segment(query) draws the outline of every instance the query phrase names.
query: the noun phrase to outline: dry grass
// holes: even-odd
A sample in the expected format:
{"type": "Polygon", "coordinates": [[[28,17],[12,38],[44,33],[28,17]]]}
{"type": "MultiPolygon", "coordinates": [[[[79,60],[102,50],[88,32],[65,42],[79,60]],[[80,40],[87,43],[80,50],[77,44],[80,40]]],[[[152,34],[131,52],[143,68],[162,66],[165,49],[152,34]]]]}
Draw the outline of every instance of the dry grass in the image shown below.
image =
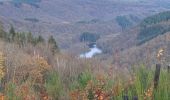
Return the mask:
{"type": "MultiPolygon", "coordinates": [[[[6,70],[3,76],[3,81],[2,90],[0,90],[2,94],[0,97],[9,100],[58,100],[81,100],[109,100],[111,99],[122,100],[125,95],[128,95],[130,99],[136,96],[140,99],[138,100],[150,99],[154,98],[154,100],[168,100],[168,96],[170,92],[168,82],[169,82],[168,75],[167,71],[163,69],[161,71],[160,82],[158,87],[158,91],[153,90],[152,82],[153,83],[154,68],[141,67],[138,69],[130,70],[126,67],[120,66],[119,62],[109,65],[100,61],[96,59],[81,59],[71,55],[66,55],[59,53],[54,56],[49,52],[47,48],[40,45],[36,47],[28,46],[23,48],[19,48],[16,44],[11,44],[0,42],[0,51],[2,52],[0,55],[0,65],[4,66],[6,70]]],[[[116,56],[114,60],[119,61],[116,56]]]]}

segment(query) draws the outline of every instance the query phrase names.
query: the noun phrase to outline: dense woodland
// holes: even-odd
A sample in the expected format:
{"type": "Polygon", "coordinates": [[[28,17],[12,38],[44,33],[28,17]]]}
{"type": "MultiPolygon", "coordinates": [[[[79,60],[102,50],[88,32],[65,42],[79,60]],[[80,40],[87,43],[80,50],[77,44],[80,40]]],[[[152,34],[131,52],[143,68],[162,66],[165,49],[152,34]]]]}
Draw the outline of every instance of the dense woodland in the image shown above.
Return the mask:
{"type": "Polygon", "coordinates": [[[56,41],[53,36],[50,36],[47,41],[40,35],[36,37],[37,36],[32,36],[34,35],[30,32],[26,33],[27,32],[15,32],[15,30],[13,26],[12,25],[9,31],[10,32],[5,32],[3,29],[3,28],[2,24],[0,27],[0,38],[5,41],[11,43],[15,43],[19,45],[19,47],[25,47],[29,44],[33,45],[31,46],[36,46],[40,44],[47,45],[48,45],[48,46],[51,50],[53,54],[54,54],[59,51],[59,49],[56,41]]]}
{"type": "MultiPolygon", "coordinates": [[[[125,29],[131,26],[132,26],[132,22],[125,16],[117,16],[116,19],[117,23],[120,25],[122,29],[125,29]]],[[[133,16],[130,17],[133,18],[133,16]]]]}
{"type": "Polygon", "coordinates": [[[170,0],[0,0],[0,100],[170,100],[170,10],[170,0]],[[98,48],[103,52],[95,55],[91,58],[84,58],[79,55],[92,50],[95,44],[94,50],[98,48]]]}
{"type": "MultiPolygon", "coordinates": [[[[0,30],[0,38],[1,36],[0,45],[0,99],[4,100],[125,100],[129,99],[148,100],[170,100],[170,84],[169,69],[165,66],[160,70],[160,74],[159,78],[158,85],[155,85],[155,81],[154,77],[155,73],[155,64],[148,64],[149,62],[142,63],[141,64],[142,60],[133,65],[127,65],[124,67],[120,64],[123,60],[119,59],[119,54],[115,54],[114,63],[107,63],[93,58],[89,59],[85,59],[76,57],[72,55],[62,54],[53,36],[49,36],[48,41],[41,36],[35,36],[30,32],[16,32],[12,25],[8,33],[3,30],[3,26],[1,23],[0,30]],[[152,65],[149,68],[148,65],[152,65]]],[[[96,42],[93,40],[97,40],[98,36],[90,33],[84,33],[80,38],[80,40],[85,41],[96,42]]],[[[159,59],[162,59],[165,51],[161,49],[157,54],[157,63],[164,63],[159,59]]],[[[153,29],[159,34],[159,28],[155,28],[158,30],[153,29]]],[[[121,53],[123,58],[128,58],[123,54],[125,53],[121,53]]],[[[149,32],[147,33],[154,34],[149,30],[145,30],[149,32]]],[[[130,50],[134,54],[136,53],[130,50]]],[[[140,48],[139,51],[140,54],[140,48]]]]}
{"type": "Polygon", "coordinates": [[[150,40],[159,35],[161,35],[165,33],[170,31],[169,23],[170,17],[170,13],[168,10],[167,12],[163,12],[152,16],[146,18],[141,22],[140,27],[140,32],[137,38],[139,42],[138,43],[138,44],[142,44],[150,40]]]}
{"type": "Polygon", "coordinates": [[[95,33],[85,32],[81,34],[80,39],[81,42],[96,42],[100,37],[101,36],[95,33]]]}
{"type": "Polygon", "coordinates": [[[146,20],[145,18],[141,24],[142,27],[146,27],[150,25],[156,24],[164,21],[169,21],[170,17],[170,11],[165,11],[167,12],[162,12],[152,16],[146,18],[146,20]]]}

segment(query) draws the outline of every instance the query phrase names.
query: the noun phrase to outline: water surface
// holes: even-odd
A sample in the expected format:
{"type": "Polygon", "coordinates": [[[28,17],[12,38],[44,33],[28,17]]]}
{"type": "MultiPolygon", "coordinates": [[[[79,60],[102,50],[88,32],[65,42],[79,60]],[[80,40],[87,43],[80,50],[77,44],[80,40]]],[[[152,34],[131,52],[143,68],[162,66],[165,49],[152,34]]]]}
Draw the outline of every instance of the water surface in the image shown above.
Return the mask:
{"type": "Polygon", "coordinates": [[[93,47],[89,49],[91,50],[87,52],[80,55],[81,58],[91,58],[97,54],[101,54],[102,52],[101,48],[100,50],[96,45],[93,45],[93,47]]]}

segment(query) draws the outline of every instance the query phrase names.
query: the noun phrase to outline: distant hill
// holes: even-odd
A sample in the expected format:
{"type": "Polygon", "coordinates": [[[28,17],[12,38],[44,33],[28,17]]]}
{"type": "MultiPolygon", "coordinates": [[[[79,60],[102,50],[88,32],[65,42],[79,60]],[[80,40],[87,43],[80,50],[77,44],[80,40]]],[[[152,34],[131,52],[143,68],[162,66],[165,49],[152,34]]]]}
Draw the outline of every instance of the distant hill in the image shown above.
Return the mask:
{"type": "Polygon", "coordinates": [[[150,40],[159,35],[161,35],[165,33],[170,31],[170,11],[165,11],[167,12],[162,12],[152,16],[145,18],[141,23],[140,28],[140,32],[137,38],[139,42],[138,43],[140,44],[145,43],[145,42],[150,40]]]}
{"type": "Polygon", "coordinates": [[[130,65],[128,64],[132,65],[136,64],[138,62],[143,63],[149,65],[146,67],[152,67],[152,65],[156,63],[158,61],[157,58],[157,54],[160,49],[163,49],[164,50],[163,57],[164,58],[162,58],[165,65],[166,66],[162,66],[165,67],[170,64],[168,63],[170,62],[166,62],[170,59],[170,32],[167,32],[162,35],[160,35],[154,38],[153,39],[142,44],[140,45],[130,47],[132,48],[127,49],[124,51],[119,53],[118,56],[119,54],[119,59],[117,59],[121,61],[121,65],[130,65]]]}
{"type": "Polygon", "coordinates": [[[81,42],[79,38],[84,32],[94,33],[100,35],[100,39],[96,41],[101,48],[110,50],[104,50],[107,52],[114,51],[113,48],[117,48],[123,42],[128,41],[129,45],[123,44],[123,47],[119,47],[125,49],[134,43],[132,40],[137,37],[133,35],[126,34],[129,29],[133,28],[141,22],[144,18],[149,16],[160,12],[169,10],[165,4],[168,4],[170,1],[166,0],[160,3],[160,0],[151,1],[145,0],[131,0],[130,2],[126,0],[67,0],[15,0],[9,1],[5,0],[1,0],[0,7],[1,11],[0,12],[0,19],[4,24],[6,31],[10,28],[11,24],[15,27],[17,31],[25,31],[29,32],[30,31],[36,35],[40,34],[47,38],[50,35],[54,35],[59,45],[64,51],[73,52],[76,54],[81,52],[81,51],[84,47],[85,43],[81,42]],[[107,46],[108,42],[114,46],[107,46]],[[129,41],[129,36],[133,39],[129,41]]]}
{"type": "Polygon", "coordinates": [[[114,37],[115,36],[109,36],[106,38],[100,39],[98,44],[106,55],[103,55],[105,60],[106,59],[110,56],[110,54],[114,55],[115,53],[119,52],[122,58],[120,59],[126,59],[122,57],[130,58],[132,57],[133,59],[131,62],[136,62],[137,59],[140,61],[140,60],[144,59],[144,57],[148,54],[144,55],[143,54],[147,48],[148,44],[147,46],[148,43],[151,50],[152,49],[153,50],[153,54],[150,54],[155,57],[154,54],[159,48],[164,47],[170,48],[170,47],[167,47],[168,41],[168,39],[164,40],[166,36],[169,37],[170,29],[169,13],[169,11],[165,11],[165,12],[158,13],[148,17],[144,18],[143,21],[140,22],[139,25],[130,28],[123,32],[123,34],[120,34],[114,37]],[[107,41],[108,42],[103,42],[103,41],[107,41]],[[135,58],[134,59],[133,57],[137,57],[135,58]]]}
{"type": "Polygon", "coordinates": [[[165,22],[170,20],[170,11],[165,11],[167,12],[162,12],[152,16],[145,18],[141,23],[141,27],[146,27],[150,25],[157,24],[161,22],[165,22]]]}
{"type": "MultiPolygon", "coordinates": [[[[133,42],[137,44],[138,45],[132,45],[128,48],[122,51],[119,50],[119,60],[122,62],[120,63],[121,65],[128,64],[126,65],[130,64],[132,65],[136,63],[136,62],[147,63],[149,68],[150,67],[151,67],[153,63],[157,62],[157,53],[159,50],[160,49],[164,49],[163,59],[166,61],[166,60],[170,59],[170,18],[169,16],[170,12],[168,11],[164,12],[162,12],[148,17],[143,20],[140,25],[132,29],[131,30],[132,34],[130,36],[130,32],[127,33],[129,34],[128,36],[133,42]],[[137,38],[134,38],[135,37],[137,38]],[[129,59],[131,60],[128,60],[129,59]]],[[[164,64],[169,64],[169,62],[164,62],[164,64]]],[[[125,43],[128,44],[128,41],[125,43]]],[[[114,57],[113,59],[115,59],[114,57]]]]}

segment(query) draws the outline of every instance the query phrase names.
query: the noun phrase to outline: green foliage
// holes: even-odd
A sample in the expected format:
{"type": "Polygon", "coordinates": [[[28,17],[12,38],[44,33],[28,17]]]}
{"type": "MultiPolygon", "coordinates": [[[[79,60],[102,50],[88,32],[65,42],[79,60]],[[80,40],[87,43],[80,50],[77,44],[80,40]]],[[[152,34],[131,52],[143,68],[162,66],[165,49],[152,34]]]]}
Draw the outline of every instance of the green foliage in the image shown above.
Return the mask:
{"type": "Polygon", "coordinates": [[[0,21],[0,38],[5,38],[6,37],[6,33],[5,32],[3,29],[3,26],[0,21]]]}
{"type": "Polygon", "coordinates": [[[31,42],[27,42],[33,44],[34,46],[38,45],[36,44],[45,43],[45,39],[40,35],[38,37],[34,37],[29,41],[31,42]]]}
{"type": "Polygon", "coordinates": [[[54,100],[58,100],[60,96],[62,93],[62,89],[63,89],[61,81],[58,75],[55,71],[50,72],[48,73],[46,78],[45,81],[45,87],[47,91],[47,92],[53,99],[54,100]]]}
{"type": "Polygon", "coordinates": [[[70,86],[70,90],[80,89],[84,89],[89,81],[93,79],[93,75],[88,71],[84,71],[86,72],[83,72],[80,74],[78,76],[72,83],[70,86]]]}
{"type": "Polygon", "coordinates": [[[96,34],[88,32],[85,32],[81,34],[80,39],[81,42],[95,42],[101,37],[97,34],[96,34]]]}
{"type": "Polygon", "coordinates": [[[31,32],[30,31],[27,35],[27,42],[29,43],[33,43],[34,38],[31,32]]]}
{"type": "Polygon", "coordinates": [[[6,97],[7,95],[7,100],[21,100],[21,97],[18,97],[16,94],[16,90],[15,92],[16,88],[16,85],[14,83],[10,82],[9,82],[6,87],[8,88],[5,90],[6,97]]]}
{"type": "Polygon", "coordinates": [[[134,85],[132,85],[132,86],[128,88],[128,95],[132,97],[134,96],[138,96],[139,100],[143,100],[145,98],[149,98],[146,100],[151,100],[149,99],[153,98],[153,100],[169,100],[170,92],[170,84],[169,86],[170,81],[169,74],[166,69],[161,69],[160,80],[159,79],[159,84],[157,89],[154,89],[153,85],[154,73],[155,69],[153,68],[148,68],[144,66],[142,66],[140,67],[135,69],[133,73],[135,73],[135,78],[134,85]],[[147,90],[149,89],[151,88],[154,90],[149,92],[152,94],[150,97],[146,97],[145,93],[150,91],[147,90]]]}
{"type": "Polygon", "coordinates": [[[95,90],[100,91],[101,91],[107,96],[108,94],[110,99],[111,98],[115,100],[122,100],[126,95],[131,100],[135,97],[139,98],[137,99],[140,100],[169,100],[170,98],[170,76],[169,78],[170,73],[168,73],[166,69],[161,69],[159,84],[157,89],[154,88],[154,79],[155,69],[153,68],[149,68],[143,65],[142,66],[134,68],[131,73],[132,77],[130,79],[124,80],[119,77],[120,78],[113,80],[115,81],[114,83],[112,79],[105,77],[107,78],[101,79],[96,81],[93,77],[94,77],[93,75],[87,72],[82,73],[79,77],[76,84],[78,84],[80,85],[76,88],[80,91],[77,95],[82,96],[78,94],[84,92],[87,98],[91,98],[94,99],[94,96],[96,92],[95,90]],[[86,83],[90,82],[88,81],[91,81],[90,85],[86,83]],[[102,84],[99,83],[101,82],[102,84]],[[111,84],[113,85],[108,85],[111,84]]]}
{"type": "Polygon", "coordinates": [[[45,40],[40,34],[37,39],[37,43],[44,43],[45,41],[45,40]]]}
{"type": "Polygon", "coordinates": [[[26,43],[26,34],[24,33],[16,33],[16,37],[15,35],[14,41],[16,41],[20,46],[24,46],[26,43]]]}
{"type": "Polygon", "coordinates": [[[140,27],[140,32],[137,38],[138,42],[139,45],[145,43],[145,42],[150,40],[157,36],[165,33],[169,31],[170,31],[170,26],[166,24],[161,23],[161,22],[165,22],[169,21],[170,17],[170,11],[165,11],[167,12],[164,12],[148,17],[141,22],[140,27]]]}
{"type": "Polygon", "coordinates": [[[154,25],[154,26],[143,28],[140,29],[140,32],[137,38],[138,40],[138,44],[142,44],[146,42],[147,41],[148,41],[159,35],[161,35],[169,31],[170,31],[170,27],[166,27],[161,25],[154,25]]]}
{"type": "Polygon", "coordinates": [[[170,74],[170,73],[166,72],[168,71],[164,69],[162,69],[160,74],[160,78],[157,90],[154,91],[154,100],[169,100],[170,98],[170,76],[169,78],[170,74]]]}
{"type": "Polygon", "coordinates": [[[57,53],[59,50],[57,43],[53,36],[50,36],[48,40],[48,44],[53,54],[57,53]]]}
{"type": "MultiPolygon", "coordinates": [[[[38,44],[42,44],[40,43],[45,44],[46,44],[46,42],[44,38],[40,35],[38,37],[32,36],[34,35],[30,32],[26,33],[28,32],[16,32],[13,26],[12,25],[9,31],[9,33],[4,32],[3,29],[2,25],[0,23],[0,38],[1,38],[6,41],[8,42],[15,43],[19,45],[21,47],[27,46],[27,44],[33,44],[31,45],[36,46],[38,44]]],[[[53,36],[50,36],[48,40],[48,45],[50,48],[52,53],[54,54],[60,51],[59,50],[57,43],[54,38],[53,36]]]]}
{"type": "Polygon", "coordinates": [[[116,19],[117,23],[123,28],[121,29],[124,29],[132,25],[132,24],[129,20],[129,19],[125,17],[127,16],[117,16],[116,19]]]}
{"type": "Polygon", "coordinates": [[[26,34],[26,42],[31,44],[35,46],[40,43],[44,43],[45,41],[45,40],[40,34],[38,37],[34,37],[31,32],[27,33],[26,34]]]}
{"type": "Polygon", "coordinates": [[[140,67],[136,69],[135,68],[134,74],[135,72],[136,80],[134,82],[134,89],[136,89],[132,91],[136,91],[134,93],[138,95],[139,99],[139,100],[143,100],[141,99],[145,97],[144,96],[143,93],[144,95],[144,93],[149,87],[152,83],[153,78],[154,74],[153,71],[148,68],[144,67],[146,66],[142,66],[140,67]],[[139,95],[143,95],[142,97],[139,95]]]}
{"type": "Polygon", "coordinates": [[[85,88],[87,84],[91,79],[92,81],[92,74],[91,73],[86,71],[86,72],[81,73],[78,78],[78,83],[80,88],[85,88]]]}
{"type": "Polygon", "coordinates": [[[16,34],[15,30],[13,26],[12,25],[9,31],[10,39],[10,41],[14,41],[14,36],[15,38],[16,34]]]}
{"type": "Polygon", "coordinates": [[[148,27],[142,28],[141,27],[140,32],[137,37],[138,43],[138,45],[140,45],[158,36],[159,35],[165,34],[165,33],[170,31],[170,26],[168,25],[161,25],[157,24],[159,25],[155,25],[148,27]]]}
{"type": "Polygon", "coordinates": [[[35,46],[40,43],[44,43],[45,41],[45,40],[40,34],[38,37],[34,37],[31,32],[27,33],[15,32],[15,30],[13,26],[11,26],[11,28],[9,32],[9,35],[8,33],[6,38],[8,38],[5,40],[9,40],[11,42],[15,42],[21,46],[24,46],[24,44],[29,43],[30,43],[35,46]]]}
{"type": "Polygon", "coordinates": [[[164,21],[168,21],[170,18],[170,11],[165,11],[167,12],[162,12],[152,16],[148,17],[141,22],[141,26],[144,27],[148,27],[146,26],[151,25],[159,23],[164,21]]]}

